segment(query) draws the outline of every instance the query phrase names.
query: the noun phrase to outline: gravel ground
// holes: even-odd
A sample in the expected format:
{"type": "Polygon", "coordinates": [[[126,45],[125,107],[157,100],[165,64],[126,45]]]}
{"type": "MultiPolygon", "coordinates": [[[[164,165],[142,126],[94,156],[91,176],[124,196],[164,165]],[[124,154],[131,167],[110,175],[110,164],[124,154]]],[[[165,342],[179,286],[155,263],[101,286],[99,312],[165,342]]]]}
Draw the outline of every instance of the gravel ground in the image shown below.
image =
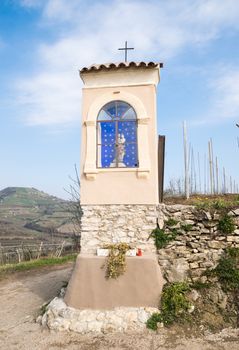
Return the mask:
{"type": "Polygon", "coordinates": [[[133,350],[164,350],[168,349],[181,350],[239,350],[239,330],[230,329],[226,329],[219,333],[214,334],[208,333],[200,335],[193,335],[190,329],[179,329],[175,328],[167,329],[160,329],[158,334],[146,330],[142,333],[120,334],[113,334],[93,336],[89,336],[72,333],[58,332],[60,333],[50,332],[34,322],[42,304],[52,299],[60,289],[65,281],[68,281],[72,270],[72,264],[69,263],[63,266],[52,267],[26,273],[20,273],[13,275],[6,280],[0,281],[0,350],[16,350],[56,350],[60,349],[79,350],[133,350]]]}

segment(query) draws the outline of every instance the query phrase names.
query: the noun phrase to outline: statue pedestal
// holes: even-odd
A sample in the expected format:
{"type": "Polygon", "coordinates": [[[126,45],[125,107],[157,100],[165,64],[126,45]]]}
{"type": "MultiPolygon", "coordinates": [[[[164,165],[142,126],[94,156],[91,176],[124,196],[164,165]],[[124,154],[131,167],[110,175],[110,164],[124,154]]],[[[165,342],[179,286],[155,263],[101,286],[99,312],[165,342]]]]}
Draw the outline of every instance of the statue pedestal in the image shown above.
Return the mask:
{"type": "Polygon", "coordinates": [[[164,282],[157,260],[155,255],[146,255],[139,257],[126,257],[126,272],[121,276],[116,279],[105,279],[105,268],[103,268],[107,258],[98,256],[79,254],[76,263],[72,276],[68,285],[64,301],[69,306],[78,309],[86,309],[109,310],[119,307],[158,307],[160,296],[164,282]]]}

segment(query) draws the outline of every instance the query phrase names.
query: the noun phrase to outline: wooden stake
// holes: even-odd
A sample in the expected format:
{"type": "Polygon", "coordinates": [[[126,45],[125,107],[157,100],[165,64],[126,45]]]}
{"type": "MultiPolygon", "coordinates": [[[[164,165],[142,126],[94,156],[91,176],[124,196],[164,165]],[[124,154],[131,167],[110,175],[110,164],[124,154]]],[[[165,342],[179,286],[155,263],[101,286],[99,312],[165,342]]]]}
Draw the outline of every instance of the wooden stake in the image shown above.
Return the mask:
{"type": "Polygon", "coordinates": [[[227,192],[226,185],[226,176],[225,169],[223,166],[223,193],[225,194],[227,192]]]}
{"type": "Polygon", "coordinates": [[[216,192],[218,195],[219,191],[219,180],[218,165],[218,161],[216,156],[216,192]]]}
{"type": "Polygon", "coordinates": [[[40,258],[43,244],[43,242],[41,242],[39,248],[37,258],[38,260],[40,258]]]}
{"type": "Polygon", "coordinates": [[[201,176],[200,161],[200,156],[198,151],[198,168],[199,176],[198,174],[199,180],[199,192],[202,193],[201,182],[201,176]]]}
{"type": "Polygon", "coordinates": [[[213,149],[212,138],[210,138],[211,150],[211,154],[212,170],[212,186],[213,194],[215,194],[215,175],[214,166],[214,162],[213,149]]]}
{"type": "Polygon", "coordinates": [[[209,158],[209,162],[210,178],[210,193],[213,194],[213,180],[212,165],[212,159],[211,148],[211,144],[209,140],[208,145],[209,158]]]}
{"type": "Polygon", "coordinates": [[[208,193],[207,192],[207,173],[206,154],[204,154],[204,194],[208,193]]]}
{"type": "Polygon", "coordinates": [[[187,136],[187,132],[186,121],[184,121],[183,124],[183,131],[184,149],[184,169],[185,175],[184,173],[185,189],[185,194],[187,200],[189,197],[189,176],[188,165],[189,167],[188,160],[188,153],[187,136]]]}

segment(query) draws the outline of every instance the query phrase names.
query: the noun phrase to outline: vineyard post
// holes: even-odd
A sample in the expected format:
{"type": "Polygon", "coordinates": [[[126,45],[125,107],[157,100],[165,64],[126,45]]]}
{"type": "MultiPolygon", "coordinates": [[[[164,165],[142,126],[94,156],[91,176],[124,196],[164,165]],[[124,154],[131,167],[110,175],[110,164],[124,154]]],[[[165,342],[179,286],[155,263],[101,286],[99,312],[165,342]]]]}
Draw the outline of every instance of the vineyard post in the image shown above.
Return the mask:
{"type": "Polygon", "coordinates": [[[215,188],[215,178],[214,163],[214,158],[213,147],[212,138],[210,138],[211,149],[211,153],[212,169],[212,183],[213,193],[214,195],[216,191],[215,188]]]}
{"type": "Polygon", "coordinates": [[[226,178],[225,167],[223,167],[223,193],[225,194],[227,192],[226,185],[226,178]]]}
{"type": "Polygon", "coordinates": [[[211,143],[209,140],[208,145],[209,158],[209,162],[210,178],[210,191],[212,195],[213,193],[213,180],[212,165],[212,158],[211,147],[211,143]]]}
{"type": "Polygon", "coordinates": [[[184,177],[185,185],[185,194],[187,200],[189,197],[189,176],[188,171],[189,173],[188,164],[188,153],[187,136],[186,121],[184,121],[183,124],[183,130],[184,148],[184,160],[185,178],[184,177]]]}
{"type": "Polygon", "coordinates": [[[216,193],[219,194],[219,180],[218,165],[218,161],[216,156],[216,193]]]}
{"type": "Polygon", "coordinates": [[[39,248],[37,258],[38,260],[40,258],[43,244],[43,242],[41,242],[39,248]]]}

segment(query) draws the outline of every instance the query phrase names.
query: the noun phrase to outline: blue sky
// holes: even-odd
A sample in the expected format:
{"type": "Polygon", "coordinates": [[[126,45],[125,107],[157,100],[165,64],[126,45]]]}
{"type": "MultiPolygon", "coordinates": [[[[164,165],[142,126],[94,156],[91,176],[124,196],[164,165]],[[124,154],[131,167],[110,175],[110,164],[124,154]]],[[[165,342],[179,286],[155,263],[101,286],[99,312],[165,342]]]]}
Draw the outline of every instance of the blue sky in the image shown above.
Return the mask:
{"type": "Polygon", "coordinates": [[[137,61],[155,61],[164,62],[165,67],[161,72],[161,80],[158,90],[158,133],[166,136],[166,182],[183,176],[182,121],[187,120],[189,139],[196,158],[199,151],[202,173],[204,156],[207,152],[207,141],[213,138],[214,154],[218,156],[219,168],[226,167],[227,175],[239,183],[238,167],[239,151],[237,144],[239,129],[234,126],[239,120],[239,2],[235,0],[222,1],[218,0],[150,0],[146,1],[136,0],[100,1],[70,0],[0,0],[0,118],[1,123],[0,146],[1,167],[0,172],[0,189],[10,186],[31,186],[61,197],[67,197],[64,189],[70,184],[69,175],[74,176],[74,164],[79,165],[80,142],[81,94],[82,84],[78,75],[78,70],[93,63],[98,63],[123,60],[123,54],[117,50],[126,40],[136,49],[129,53],[129,59],[137,61]]]}

